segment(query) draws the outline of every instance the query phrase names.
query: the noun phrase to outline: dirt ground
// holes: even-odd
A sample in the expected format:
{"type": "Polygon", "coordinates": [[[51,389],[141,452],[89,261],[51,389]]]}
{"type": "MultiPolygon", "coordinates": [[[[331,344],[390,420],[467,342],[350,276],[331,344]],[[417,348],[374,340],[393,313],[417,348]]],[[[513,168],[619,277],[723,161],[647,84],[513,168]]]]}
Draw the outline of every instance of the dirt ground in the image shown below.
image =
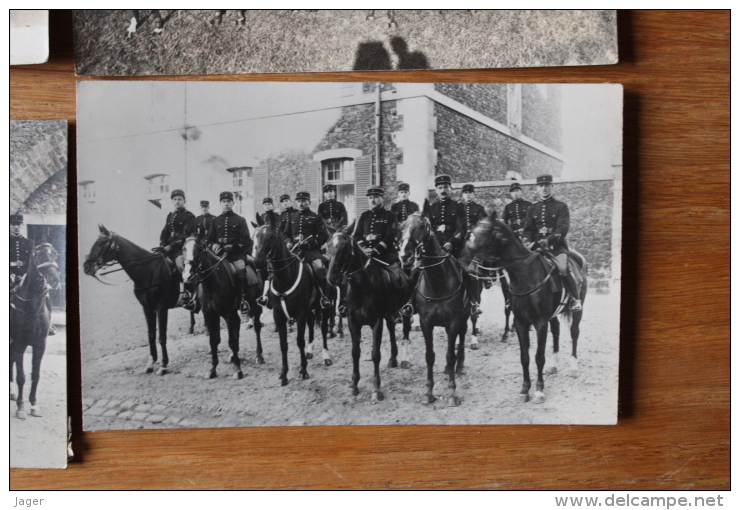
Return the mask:
{"type": "MultiPolygon", "coordinates": [[[[586,300],[579,344],[580,378],[565,375],[571,343],[564,323],[559,373],[545,376],[546,403],[520,403],[518,394],[522,381],[518,341],[513,333],[504,344],[500,341],[504,326],[503,303],[500,286],[484,291],[479,350],[466,349],[466,374],[457,379],[460,407],[447,407],[447,378],[443,375],[446,339],[442,328],[435,329],[435,386],[436,404],[422,405],[426,376],[423,336],[417,330],[411,333],[411,369],[387,368],[390,341],[384,333],[381,377],[386,399],[376,404],[371,401],[373,364],[370,358],[370,328],[363,328],[360,392],[355,398],[350,391],[352,359],[349,334],[328,341],[334,365],[324,367],[318,343],[315,358],[308,365],[310,380],[298,379],[299,357],[294,334],[289,337],[289,385],[281,387],[278,379],[281,360],[278,338],[274,331],[271,311],[262,317],[265,365],[256,365],[254,332],[242,325],[240,337],[243,379],[235,381],[223,328],[217,379],[205,378],[210,364],[209,345],[202,318],[198,315],[194,336],[187,333],[189,313],[181,308],[170,312],[168,343],[171,373],[166,375],[146,374],[144,370],[149,358],[144,316],[128,283],[107,287],[87,277],[81,284],[84,421],[85,430],[148,428],[307,425],[451,424],[616,424],[617,402],[619,302],[613,295],[590,295],[586,300]]],[[[537,376],[533,360],[530,369],[533,378],[537,376]]],[[[552,348],[548,339],[548,359],[552,348]]]]}
{"type": "Polygon", "coordinates": [[[10,416],[9,420],[10,438],[10,466],[29,468],[64,468],[67,463],[67,436],[66,359],[66,327],[57,325],[57,335],[47,338],[47,346],[41,367],[41,377],[37,391],[38,403],[43,416],[34,418],[29,412],[28,394],[30,390],[31,366],[31,349],[26,352],[24,362],[26,381],[24,389],[27,417],[24,421],[19,419],[15,415],[17,408],[16,402],[10,400],[10,416]]]}

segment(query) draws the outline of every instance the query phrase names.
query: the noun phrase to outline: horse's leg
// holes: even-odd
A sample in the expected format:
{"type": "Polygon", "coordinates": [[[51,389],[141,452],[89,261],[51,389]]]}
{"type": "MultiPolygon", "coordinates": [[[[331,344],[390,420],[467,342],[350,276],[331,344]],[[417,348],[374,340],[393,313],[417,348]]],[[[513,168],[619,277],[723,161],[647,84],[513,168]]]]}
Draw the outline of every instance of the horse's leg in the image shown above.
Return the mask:
{"type": "Polygon", "coordinates": [[[315,319],[313,311],[308,311],[306,316],[304,320],[304,324],[306,324],[308,328],[308,332],[309,340],[305,350],[306,359],[313,359],[313,353],[314,331],[315,319]]]}
{"type": "Polygon", "coordinates": [[[322,356],[323,361],[326,366],[331,366],[333,363],[328,347],[328,343],[327,340],[329,336],[328,334],[330,330],[329,325],[329,318],[334,316],[333,309],[322,310],[321,323],[321,330],[323,343],[322,356]]]}
{"type": "Polygon", "coordinates": [[[13,343],[11,339],[10,347],[10,351],[9,362],[10,368],[9,372],[10,378],[10,400],[13,401],[17,399],[17,393],[15,392],[14,383],[13,371],[14,365],[14,359],[12,355],[13,349],[13,343]]]}
{"type": "Polygon", "coordinates": [[[464,367],[465,357],[465,336],[467,332],[467,320],[464,320],[460,325],[460,327],[457,333],[459,336],[459,341],[457,344],[457,354],[456,361],[455,370],[458,375],[464,375],[465,373],[464,367]]]}
{"type": "Polygon", "coordinates": [[[336,338],[335,329],[336,323],[335,325],[336,312],[338,304],[337,294],[337,287],[333,286],[329,286],[330,290],[331,298],[331,306],[325,313],[325,315],[328,315],[328,338],[336,338]]]}
{"type": "MultiPolygon", "coordinates": [[[[382,317],[378,317],[372,327],[373,340],[372,347],[371,357],[374,365],[373,390],[371,397],[373,403],[384,400],[384,395],[380,388],[381,384],[380,373],[381,349],[382,336],[384,325],[384,320],[382,317]]],[[[394,319],[391,319],[391,324],[394,324],[394,319]]]]}
{"type": "Polygon", "coordinates": [[[190,324],[188,332],[190,334],[194,334],[195,317],[195,313],[192,311],[190,311],[190,324]]]}
{"type": "Polygon", "coordinates": [[[348,318],[348,327],[352,341],[352,347],[353,369],[352,380],[351,384],[352,394],[356,396],[359,392],[358,385],[360,378],[360,370],[359,370],[361,350],[361,325],[355,323],[351,314],[348,318]]]}
{"type": "Polygon", "coordinates": [[[148,308],[144,308],[145,317],[146,317],[148,337],[150,349],[150,360],[145,369],[145,373],[152,373],[154,370],[154,364],[157,362],[158,358],[156,343],[157,317],[156,311],[148,308]]]}
{"type": "Polygon", "coordinates": [[[420,314],[420,326],[425,340],[426,350],[427,375],[426,390],[424,404],[432,404],[435,400],[433,392],[434,383],[433,370],[435,360],[435,356],[433,344],[433,326],[422,320],[420,314]]]}
{"type": "MultiPolygon", "coordinates": [[[[456,382],[455,377],[456,369],[455,369],[457,361],[456,357],[456,341],[459,337],[458,332],[460,328],[457,320],[450,324],[445,327],[448,339],[445,374],[448,374],[448,406],[458,406],[460,402],[456,394],[456,382]]],[[[467,318],[464,318],[465,325],[467,327],[467,318]]],[[[462,337],[459,342],[462,344],[462,337]]]]}
{"type": "Polygon", "coordinates": [[[233,363],[235,370],[233,377],[238,380],[243,378],[243,374],[240,363],[239,354],[240,345],[239,340],[239,336],[241,320],[237,311],[233,310],[228,316],[227,323],[229,338],[228,337],[229,346],[232,352],[231,361],[233,363]]]}
{"type": "Polygon", "coordinates": [[[537,379],[533,402],[537,404],[545,403],[543,370],[545,363],[545,352],[548,329],[548,321],[542,321],[542,323],[536,326],[537,340],[537,347],[535,357],[537,368],[537,379]]]}
{"type": "Polygon", "coordinates": [[[167,350],[167,336],[168,314],[168,309],[162,306],[157,311],[158,324],[159,328],[159,341],[162,353],[162,362],[160,368],[157,373],[159,375],[164,375],[168,373],[168,366],[169,360],[167,350]]]}
{"type": "Polygon", "coordinates": [[[401,341],[400,356],[399,355],[400,362],[400,366],[402,369],[406,369],[410,368],[410,354],[409,356],[410,342],[409,335],[411,328],[411,316],[402,315],[403,336],[401,341]]]}
{"type": "Polygon", "coordinates": [[[549,322],[551,332],[553,339],[553,354],[548,363],[548,367],[545,371],[546,374],[556,374],[559,370],[559,347],[560,327],[560,323],[557,317],[553,317],[549,322]]]}
{"type": "Polygon", "coordinates": [[[471,340],[471,344],[470,346],[471,350],[479,350],[478,339],[477,318],[477,316],[471,315],[472,331],[471,340]]]}
{"type": "Polygon", "coordinates": [[[257,364],[264,364],[263,351],[261,340],[261,332],[262,326],[261,319],[262,307],[255,303],[253,308],[254,312],[254,330],[256,341],[256,360],[257,364]]]}
{"type": "Polygon", "coordinates": [[[570,361],[570,365],[565,375],[576,378],[579,377],[580,373],[577,355],[577,346],[580,333],[580,324],[583,312],[582,311],[572,311],[572,319],[570,331],[571,332],[572,350],[570,361]]]}
{"type": "Polygon", "coordinates": [[[514,327],[517,333],[520,347],[520,357],[523,373],[523,384],[520,393],[520,402],[527,402],[529,399],[529,391],[531,387],[531,383],[529,371],[529,361],[530,363],[529,348],[530,343],[529,332],[530,324],[526,324],[515,316],[514,319],[514,327]]]}
{"type": "Polygon", "coordinates": [[[220,318],[218,314],[211,311],[203,310],[204,320],[208,331],[211,359],[211,367],[206,376],[206,378],[212,379],[217,377],[217,365],[219,364],[218,355],[218,346],[221,340],[220,335],[220,318]]]}
{"type": "Polygon", "coordinates": [[[25,347],[22,347],[15,343],[11,343],[11,350],[10,355],[12,360],[15,362],[17,374],[16,380],[18,388],[18,392],[16,400],[17,408],[16,417],[23,420],[26,419],[25,407],[23,397],[23,390],[25,382],[24,363],[24,355],[25,347]]]}
{"type": "Polygon", "coordinates": [[[502,342],[505,342],[508,336],[511,331],[510,325],[511,305],[510,298],[511,300],[511,294],[508,282],[505,276],[501,276],[499,279],[501,286],[505,302],[505,327],[504,332],[501,339],[502,342]]]}
{"type": "Polygon", "coordinates": [[[307,315],[310,315],[310,311],[302,314],[300,318],[297,319],[297,342],[300,354],[300,364],[299,377],[304,380],[308,379],[309,375],[307,371],[307,360],[305,336],[307,323],[307,315]]]}
{"type": "Polygon", "coordinates": [[[32,379],[30,394],[29,393],[30,412],[31,416],[38,417],[42,416],[37,404],[36,394],[38,385],[40,378],[40,369],[43,356],[45,352],[46,342],[46,332],[44,332],[43,337],[39,344],[34,346],[32,352],[32,371],[31,375],[32,379]]]}
{"type": "MultiPolygon", "coordinates": [[[[385,318],[385,322],[387,329],[389,333],[391,350],[391,355],[388,364],[388,368],[398,368],[398,353],[399,351],[396,338],[395,331],[395,318],[390,315],[385,318]]],[[[382,333],[382,328],[383,320],[381,320],[381,335],[382,333]]]]}
{"type": "Polygon", "coordinates": [[[281,385],[284,386],[288,384],[288,380],[287,376],[288,370],[288,352],[287,329],[287,320],[283,317],[279,317],[276,310],[273,314],[275,325],[278,332],[282,357],[282,366],[280,376],[281,385]]]}

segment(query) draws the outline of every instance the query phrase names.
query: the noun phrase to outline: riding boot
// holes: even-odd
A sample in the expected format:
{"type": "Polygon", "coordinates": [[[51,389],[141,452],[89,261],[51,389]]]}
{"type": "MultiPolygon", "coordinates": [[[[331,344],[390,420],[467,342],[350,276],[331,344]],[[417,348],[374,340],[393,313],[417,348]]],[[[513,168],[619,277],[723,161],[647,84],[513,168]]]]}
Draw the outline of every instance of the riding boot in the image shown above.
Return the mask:
{"type": "Polygon", "coordinates": [[[325,288],[327,284],[323,265],[319,268],[312,264],[311,264],[314,274],[317,288],[321,297],[320,298],[320,306],[322,309],[331,308],[331,300],[327,297],[328,293],[325,288]]]}
{"type": "Polygon", "coordinates": [[[566,275],[561,275],[565,286],[567,291],[570,295],[571,299],[570,304],[570,309],[573,311],[580,311],[582,308],[582,304],[580,298],[580,287],[576,281],[574,275],[569,271],[566,275]]]}
{"type": "Polygon", "coordinates": [[[475,301],[475,294],[473,291],[475,284],[472,282],[473,278],[469,273],[463,271],[463,279],[466,289],[468,293],[471,304],[471,317],[479,317],[482,313],[479,302],[475,301]]]}
{"type": "Polygon", "coordinates": [[[263,307],[271,308],[268,296],[269,287],[272,280],[266,279],[264,285],[264,289],[263,294],[256,300],[257,304],[263,307]]]}

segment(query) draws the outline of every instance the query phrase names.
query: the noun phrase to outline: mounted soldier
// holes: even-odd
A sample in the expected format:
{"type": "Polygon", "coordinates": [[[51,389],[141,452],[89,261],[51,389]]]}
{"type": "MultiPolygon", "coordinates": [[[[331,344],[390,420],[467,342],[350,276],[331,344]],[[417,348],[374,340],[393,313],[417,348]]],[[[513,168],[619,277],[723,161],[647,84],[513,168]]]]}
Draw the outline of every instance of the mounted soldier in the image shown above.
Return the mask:
{"type": "Polygon", "coordinates": [[[398,201],[391,206],[391,210],[396,216],[396,220],[399,225],[403,223],[408,217],[410,215],[420,210],[418,204],[409,200],[410,190],[410,185],[407,183],[399,183],[397,193],[398,201]]]}
{"type": "Polygon", "coordinates": [[[261,216],[262,224],[268,224],[277,230],[279,228],[281,220],[280,216],[274,210],[274,205],[273,200],[270,196],[263,199],[263,207],[265,211],[261,216]]]}
{"type": "Polygon", "coordinates": [[[442,174],[435,177],[435,190],[438,197],[437,201],[430,205],[429,218],[435,235],[440,245],[447,252],[456,256],[463,244],[464,230],[462,214],[460,203],[451,198],[451,177],[446,174],[442,174]]]}
{"type": "Polygon", "coordinates": [[[34,242],[20,234],[24,219],[21,214],[10,214],[10,289],[12,290],[20,281],[27,271],[29,258],[34,247],[34,242]]]}
{"type": "Polygon", "coordinates": [[[348,215],[344,204],[336,200],[336,186],[333,184],[325,184],[323,190],[325,201],[318,206],[318,214],[326,221],[327,225],[336,230],[340,230],[346,228],[348,221],[348,215]]]}
{"type": "Polygon", "coordinates": [[[293,207],[293,203],[289,194],[284,194],[280,196],[280,201],[282,208],[280,215],[279,230],[281,232],[285,232],[286,227],[293,213],[298,211],[293,207]]]}
{"type": "Polygon", "coordinates": [[[568,206],[563,202],[556,200],[553,196],[553,180],[551,175],[545,174],[536,178],[538,196],[541,198],[529,208],[523,230],[522,240],[525,246],[530,249],[538,247],[554,261],[566,288],[571,297],[570,307],[572,311],[580,311],[582,307],[580,296],[580,282],[570,269],[568,261],[570,252],[565,239],[570,227],[570,219],[568,206]]]}
{"type": "Polygon", "coordinates": [[[363,212],[356,224],[352,236],[364,250],[367,255],[377,260],[391,275],[394,288],[402,289],[408,280],[402,275],[400,260],[395,243],[398,232],[398,225],[395,214],[383,207],[384,199],[384,190],[380,187],[371,187],[366,191],[369,204],[369,210],[363,212]]]}
{"type": "Polygon", "coordinates": [[[321,295],[321,307],[326,308],[332,305],[327,296],[326,270],[324,258],[321,252],[321,248],[329,239],[325,221],[316,213],[310,210],[310,192],[302,191],[296,194],[295,200],[298,206],[298,212],[294,213],[287,224],[284,234],[287,239],[287,245],[290,250],[297,253],[305,262],[309,263],[314,273],[318,290],[321,295]]]}
{"type": "Polygon", "coordinates": [[[250,313],[246,297],[246,290],[249,286],[261,283],[256,272],[253,259],[248,253],[252,251],[253,244],[246,221],[243,217],[233,212],[234,196],[232,192],[224,191],[219,195],[222,213],[213,220],[207,239],[207,243],[210,249],[215,255],[223,257],[234,265],[236,271],[243,283],[243,298],[240,308],[242,314],[250,313]]]}
{"type": "Polygon", "coordinates": [[[532,203],[522,198],[522,189],[519,183],[515,182],[510,185],[510,193],[512,201],[505,206],[502,216],[502,220],[510,227],[520,239],[523,233],[527,212],[532,205],[532,203]]]}
{"type": "Polygon", "coordinates": [[[479,221],[487,217],[487,215],[484,206],[475,202],[475,188],[473,184],[465,184],[462,189],[462,197],[463,199],[460,206],[461,208],[463,225],[465,232],[465,239],[466,241],[479,221]]]}
{"type": "Polygon", "coordinates": [[[203,200],[200,203],[202,214],[196,218],[195,227],[196,232],[198,236],[205,239],[207,235],[213,220],[215,216],[209,213],[209,201],[203,200]]]}
{"type": "MultiPolygon", "coordinates": [[[[188,233],[186,229],[190,230],[195,223],[195,218],[194,214],[185,208],[186,200],[184,191],[180,189],[176,189],[171,192],[171,200],[174,207],[174,211],[170,212],[167,216],[165,225],[160,235],[160,245],[151,250],[155,252],[164,254],[176,267],[178,272],[182,274],[183,266],[183,261],[181,252],[184,241],[188,233]]],[[[180,298],[176,306],[182,306],[191,299],[187,290],[181,281],[180,288],[180,298]]]]}

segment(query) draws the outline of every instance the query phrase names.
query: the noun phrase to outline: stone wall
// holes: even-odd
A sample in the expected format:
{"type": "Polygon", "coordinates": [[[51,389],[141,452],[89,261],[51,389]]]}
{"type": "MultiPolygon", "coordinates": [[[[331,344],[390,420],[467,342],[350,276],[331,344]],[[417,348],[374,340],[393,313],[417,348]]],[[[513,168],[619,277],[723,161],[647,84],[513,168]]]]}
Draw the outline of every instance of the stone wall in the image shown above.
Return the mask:
{"type": "Polygon", "coordinates": [[[551,84],[522,84],[522,133],[548,147],[562,152],[561,93],[560,85],[551,84]]]}
{"type": "Polygon", "coordinates": [[[455,182],[470,182],[504,180],[508,171],[515,171],[521,173],[523,179],[535,178],[539,174],[550,173],[558,177],[562,171],[562,162],[533,148],[518,140],[471,119],[441,104],[435,104],[435,111],[438,129],[435,135],[435,146],[438,151],[437,174],[446,173],[450,174],[455,182]]]}
{"type": "Polygon", "coordinates": [[[66,214],[67,210],[67,168],[59,171],[40,186],[33,192],[23,204],[19,211],[21,213],[52,214],[66,214]]]}
{"type": "MultiPolygon", "coordinates": [[[[48,179],[63,170],[66,184],[67,154],[67,121],[40,121],[14,120],[10,123],[10,212],[18,211],[29,197],[48,179]]],[[[52,202],[62,204],[64,208],[54,212],[66,213],[66,186],[47,190],[54,195],[52,202]]]]}
{"type": "MultiPolygon", "coordinates": [[[[299,150],[286,151],[262,161],[261,165],[267,169],[268,179],[268,196],[272,197],[277,206],[281,194],[288,194],[294,199],[296,192],[303,190],[304,183],[303,176],[304,169],[307,165],[312,163],[311,155],[299,150]]],[[[260,199],[258,210],[262,211],[260,199]]],[[[314,203],[318,198],[312,197],[314,203]]]]}
{"type": "Polygon", "coordinates": [[[488,117],[502,124],[506,125],[508,121],[507,92],[507,84],[488,83],[484,84],[480,83],[434,83],[435,90],[488,117]]]}

